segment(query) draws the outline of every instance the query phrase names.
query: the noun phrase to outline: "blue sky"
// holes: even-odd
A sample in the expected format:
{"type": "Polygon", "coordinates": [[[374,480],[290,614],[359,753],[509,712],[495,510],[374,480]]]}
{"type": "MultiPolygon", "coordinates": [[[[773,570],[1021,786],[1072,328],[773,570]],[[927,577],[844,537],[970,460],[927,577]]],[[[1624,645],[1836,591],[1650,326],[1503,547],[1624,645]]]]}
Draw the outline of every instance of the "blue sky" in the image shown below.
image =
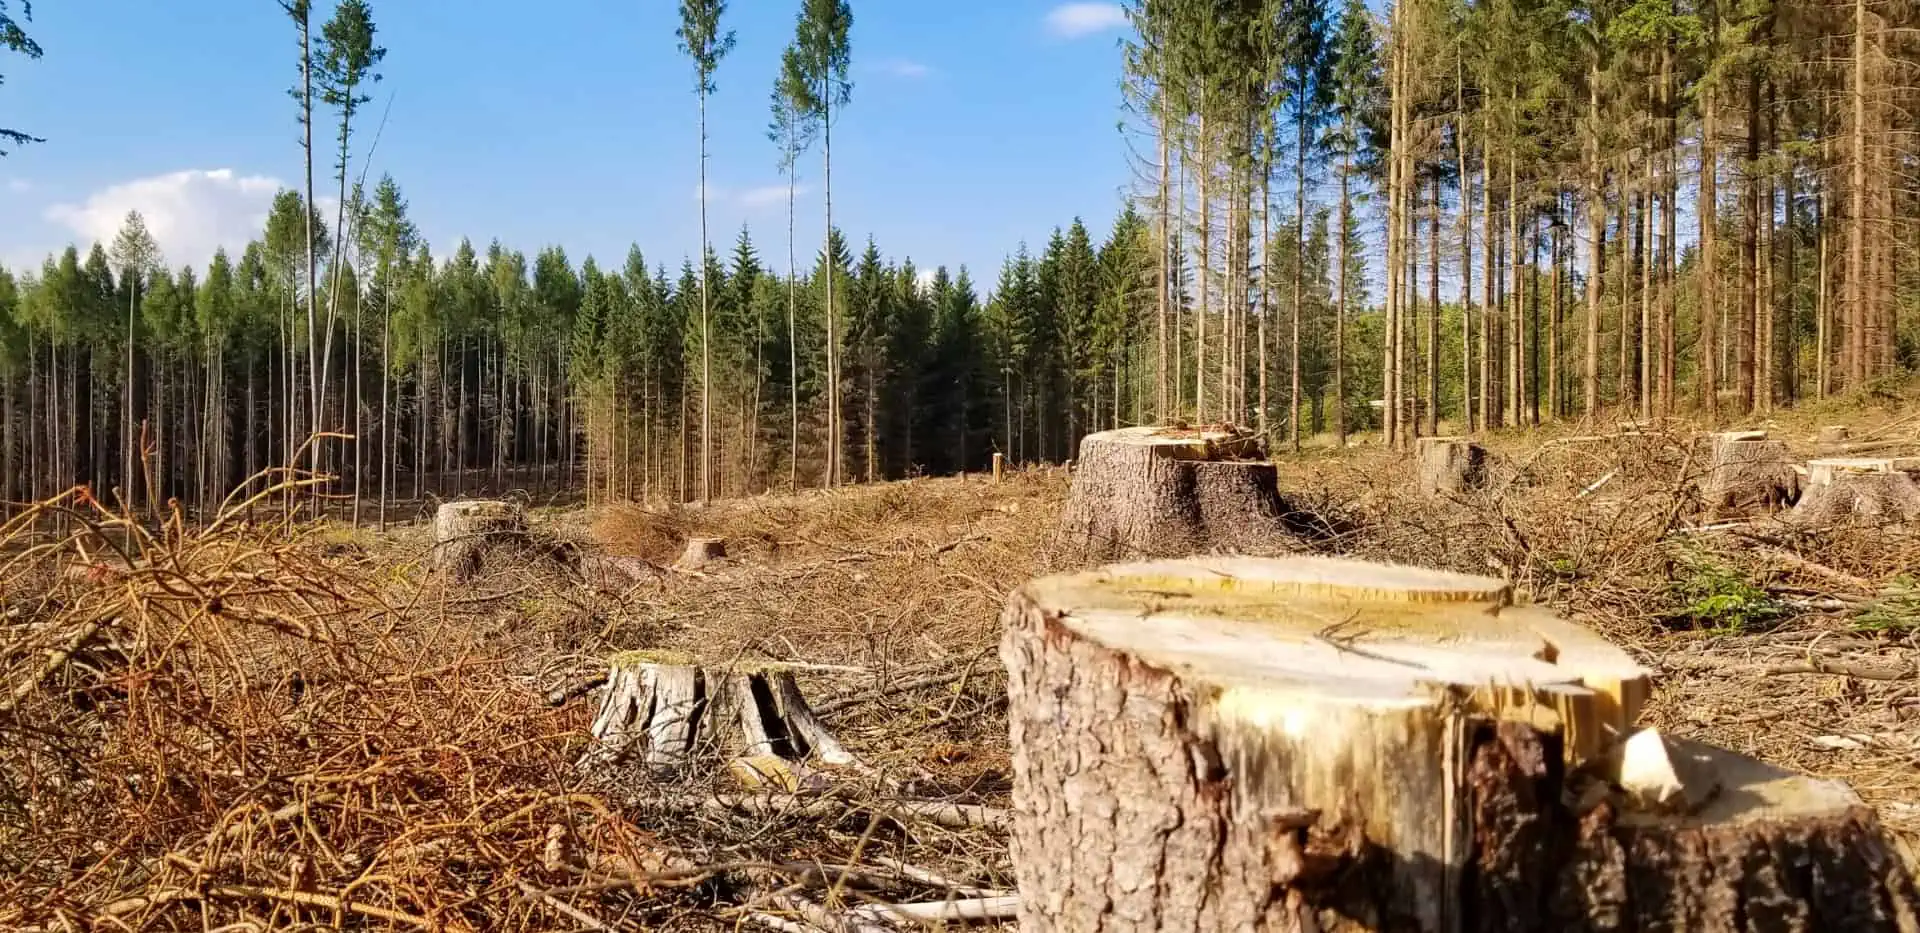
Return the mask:
{"type": "MultiPolygon", "coordinates": [[[[556,0],[540,5],[489,0],[373,0],[382,43],[390,50],[356,146],[356,169],[388,100],[392,111],[373,157],[373,175],[393,173],[437,255],[445,256],[462,235],[533,251],[549,243],[615,263],[637,242],[652,263],[676,266],[698,246],[697,117],[691,65],[677,48],[674,0],[556,0]]],[[[853,100],[834,130],[835,223],[859,244],[871,233],[888,256],[971,267],[984,288],[1020,240],[1035,246],[1077,214],[1103,236],[1131,178],[1126,141],[1118,132],[1121,20],[1117,4],[1016,0],[939,4],[912,0],[853,0],[853,100]]],[[[274,0],[43,0],[29,29],[47,53],[37,63],[0,55],[0,123],[47,138],[0,159],[0,264],[17,268],[71,242],[109,239],[129,207],[142,209],[172,264],[203,263],[217,245],[240,246],[258,229],[274,189],[297,184],[302,168],[290,87],[297,77],[295,33],[274,0]]],[[[765,260],[785,267],[785,183],[765,131],[777,56],[791,36],[798,0],[732,0],[727,13],[739,44],[721,64],[709,110],[710,235],[724,249],[747,222],[765,260]]],[[[821,227],[818,146],[802,163],[798,237],[815,244],[821,227]]],[[[330,187],[332,156],[318,158],[316,185],[330,187]]],[[[316,0],[315,29],[332,12],[330,0],[316,0]]]]}

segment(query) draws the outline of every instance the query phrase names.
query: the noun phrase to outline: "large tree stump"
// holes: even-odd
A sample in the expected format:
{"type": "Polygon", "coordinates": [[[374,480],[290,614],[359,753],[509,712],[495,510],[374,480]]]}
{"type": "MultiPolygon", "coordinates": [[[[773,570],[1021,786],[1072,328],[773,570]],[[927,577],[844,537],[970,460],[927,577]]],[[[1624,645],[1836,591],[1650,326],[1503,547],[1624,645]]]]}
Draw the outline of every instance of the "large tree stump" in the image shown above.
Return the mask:
{"type": "Polygon", "coordinates": [[[713,562],[725,559],[727,555],[725,539],[714,537],[692,537],[686,543],[682,554],[674,564],[675,569],[687,571],[699,571],[713,562]]]}
{"type": "Polygon", "coordinates": [[[1516,606],[1499,580],[1324,558],[1203,558],[1115,566],[1032,581],[1008,597],[1001,654],[1008,670],[1015,809],[1013,845],[1023,930],[1421,931],[1689,930],[1895,930],[1911,919],[1911,885],[1873,817],[1844,786],[1777,771],[1727,753],[1675,743],[1673,767],[1620,767],[1616,750],[1648,691],[1648,673],[1601,638],[1540,608],[1516,606]],[[1719,791],[1691,813],[1645,810],[1647,794],[1610,791],[1607,778],[1632,783],[1648,772],[1716,782],[1719,791]]]}
{"type": "Polygon", "coordinates": [[[478,574],[488,556],[503,550],[525,548],[529,543],[527,516],[524,509],[516,503],[494,500],[469,500],[441,504],[432,523],[434,542],[430,563],[434,568],[446,572],[456,581],[465,581],[478,574]]]}
{"type": "Polygon", "coordinates": [[[813,711],[800,690],[791,666],[771,662],[725,668],[702,668],[693,658],[673,652],[629,651],[612,656],[602,704],[590,729],[595,741],[579,762],[584,766],[638,758],[656,770],[673,770],[699,759],[774,757],[795,763],[812,759],[831,767],[860,767],[813,711]]]}
{"type": "Polygon", "coordinates": [[[1437,436],[1418,438],[1415,443],[1417,470],[1416,486],[1419,492],[1428,495],[1458,495],[1482,488],[1486,481],[1487,452],[1485,448],[1465,437],[1437,436]]]}
{"type": "Polygon", "coordinates": [[[1697,459],[1705,464],[1697,476],[1696,489],[1710,517],[1730,512],[1738,513],[1758,509],[1771,512],[1792,503],[1799,492],[1799,478],[1792,453],[1784,442],[1769,439],[1764,431],[1741,431],[1708,435],[1700,439],[1697,459]]]}
{"type": "Polygon", "coordinates": [[[1920,458],[1842,458],[1809,460],[1806,486],[1789,517],[1794,521],[1812,524],[1876,524],[1920,521],[1920,458]]]}
{"type": "Polygon", "coordinates": [[[1083,439],[1060,524],[1059,544],[1066,559],[1092,563],[1141,557],[1185,555],[1217,548],[1255,552],[1284,549],[1289,536],[1284,519],[1288,509],[1278,490],[1276,472],[1257,436],[1229,428],[1137,427],[1090,434],[1083,439]]]}

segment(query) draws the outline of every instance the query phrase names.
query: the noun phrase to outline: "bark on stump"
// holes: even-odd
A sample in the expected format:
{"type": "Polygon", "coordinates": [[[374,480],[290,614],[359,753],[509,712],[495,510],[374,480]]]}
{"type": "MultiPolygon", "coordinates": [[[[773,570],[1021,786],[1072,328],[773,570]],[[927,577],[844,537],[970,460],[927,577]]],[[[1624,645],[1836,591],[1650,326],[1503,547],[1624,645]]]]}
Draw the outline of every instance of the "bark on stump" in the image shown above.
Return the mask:
{"type": "Polygon", "coordinates": [[[1795,468],[1795,459],[1784,442],[1768,439],[1764,431],[1743,431],[1709,435],[1700,439],[1701,451],[1695,456],[1706,464],[1698,478],[1696,488],[1710,518],[1728,512],[1738,513],[1758,509],[1771,512],[1792,503],[1799,492],[1799,476],[1795,468]]]}
{"type": "Polygon", "coordinates": [[[1419,492],[1428,495],[1459,495],[1484,487],[1486,481],[1487,451],[1483,446],[1463,437],[1424,437],[1416,439],[1417,477],[1416,485],[1419,492]]]}
{"type": "Polygon", "coordinates": [[[1099,563],[1119,559],[1183,555],[1215,549],[1261,552],[1286,550],[1290,536],[1285,523],[1288,507],[1278,490],[1276,472],[1257,437],[1237,430],[1170,427],[1135,427],[1091,434],[1083,438],[1059,527],[1059,545],[1065,562],[1099,563]]]}
{"type": "Polygon", "coordinates": [[[1789,517],[1796,522],[1811,524],[1888,524],[1920,521],[1920,458],[1836,458],[1809,460],[1806,486],[1789,517]]]}
{"type": "Polygon", "coordinates": [[[1647,673],[1617,648],[1542,609],[1514,605],[1499,580],[1326,558],[1203,558],[1124,565],[1034,580],[1008,597],[1001,654],[1008,669],[1015,808],[1012,844],[1024,930],[1421,931],[1683,930],[1733,933],[1760,926],[1784,931],[1912,929],[1911,884],[1876,820],[1843,785],[1787,774],[1725,752],[1679,743],[1680,770],[1717,780],[1720,791],[1694,812],[1656,813],[1607,788],[1608,763],[1648,692],[1647,673]]]}
{"type": "Polygon", "coordinates": [[[505,550],[525,548],[529,543],[527,516],[523,508],[516,503],[494,500],[470,500],[442,504],[436,512],[433,524],[434,545],[430,562],[434,568],[446,572],[456,581],[466,581],[479,573],[489,555],[505,550]]]}
{"type": "Polygon", "coordinates": [[[688,540],[681,556],[675,563],[675,569],[695,571],[705,568],[711,562],[725,559],[727,555],[725,540],[721,538],[705,537],[695,537],[688,540]]]}
{"type": "Polygon", "coordinates": [[[832,767],[858,767],[861,763],[841,745],[810,708],[789,666],[773,663],[727,668],[704,668],[689,656],[662,651],[628,651],[612,656],[602,704],[591,728],[594,741],[579,763],[588,766],[638,758],[655,770],[672,770],[697,761],[736,757],[772,757],[795,763],[811,759],[832,767]]]}

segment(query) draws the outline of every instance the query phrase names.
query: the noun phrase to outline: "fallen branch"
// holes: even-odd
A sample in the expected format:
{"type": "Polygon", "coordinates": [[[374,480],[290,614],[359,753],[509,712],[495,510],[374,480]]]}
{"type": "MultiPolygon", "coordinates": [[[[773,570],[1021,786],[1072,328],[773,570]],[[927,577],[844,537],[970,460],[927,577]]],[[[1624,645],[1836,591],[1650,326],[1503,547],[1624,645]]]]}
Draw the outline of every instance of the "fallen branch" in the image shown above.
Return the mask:
{"type": "Polygon", "coordinates": [[[683,806],[697,806],[712,812],[744,812],[759,815],[785,814],[818,818],[862,811],[878,813],[899,819],[914,818],[957,829],[985,828],[1000,831],[1010,829],[1011,819],[1009,811],[1000,808],[935,801],[904,800],[888,801],[860,801],[831,797],[805,797],[789,794],[765,794],[756,796],[720,795],[674,799],[668,797],[667,802],[683,806]]]}
{"type": "Polygon", "coordinates": [[[964,897],[983,898],[1006,896],[1012,892],[977,887],[930,870],[917,867],[886,856],[873,856],[873,861],[896,872],[903,877],[924,884],[949,890],[964,897]]]}
{"type": "Polygon", "coordinates": [[[1897,681],[1910,679],[1916,676],[1915,666],[1909,664],[1891,665],[1879,665],[1863,662],[1843,660],[1831,660],[1814,657],[1803,663],[1769,667],[1763,672],[1769,675],[1827,674],[1849,676],[1867,680],[1886,681],[1897,681]]]}
{"type": "Polygon", "coordinates": [[[539,902],[588,929],[610,932],[614,929],[603,922],[523,880],[516,880],[516,884],[529,899],[539,902]]]}
{"type": "Polygon", "coordinates": [[[928,925],[958,920],[994,920],[1011,918],[1017,915],[1020,900],[1017,895],[999,897],[903,904],[874,904],[864,905],[851,911],[851,915],[862,918],[912,920],[928,925]]]}

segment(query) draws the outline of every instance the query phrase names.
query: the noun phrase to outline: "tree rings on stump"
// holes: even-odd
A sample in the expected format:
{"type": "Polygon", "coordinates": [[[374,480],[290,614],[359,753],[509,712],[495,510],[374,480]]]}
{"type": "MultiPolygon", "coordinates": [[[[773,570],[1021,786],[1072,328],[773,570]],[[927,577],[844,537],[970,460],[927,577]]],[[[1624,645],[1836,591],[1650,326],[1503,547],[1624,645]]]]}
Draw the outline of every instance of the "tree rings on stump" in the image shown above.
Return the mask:
{"type": "Polygon", "coordinates": [[[1793,502],[1799,491],[1799,478],[1792,453],[1784,442],[1769,439],[1764,431],[1741,431],[1708,435],[1700,439],[1695,462],[1704,464],[1697,477],[1696,488],[1709,515],[1760,509],[1770,512],[1793,502]]]}
{"type": "Polygon", "coordinates": [[[1257,436],[1230,428],[1136,427],[1089,434],[1082,440],[1066,504],[1060,520],[1058,543],[1065,562],[1101,563],[1109,560],[1190,554],[1217,548],[1251,552],[1285,551],[1289,538],[1284,519],[1288,508],[1278,491],[1276,472],[1257,436]]]}
{"type": "Polygon", "coordinates": [[[1876,524],[1920,521],[1920,458],[1851,458],[1817,459],[1809,461],[1806,486],[1789,517],[1794,521],[1813,524],[1876,524]]]}
{"type": "Polygon", "coordinates": [[[1724,789],[1700,810],[1681,814],[1641,812],[1602,777],[1649,691],[1648,672],[1599,636],[1537,607],[1514,605],[1504,584],[1487,578],[1327,558],[1203,558],[1130,564],[1034,580],[1010,595],[1003,617],[1015,799],[1013,845],[1023,930],[1551,931],[1588,928],[1741,931],[1748,912],[1780,907],[1785,930],[1854,929],[1834,921],[1867,918],[1865,929],[1884,929],[1910,888],[1873,820],[1843,786],[1776,772],[1723,752],[1702,751],[1674,773],[1707,773],[1724,789]],[[1831,885],[1874,906],[1866,909],[1827,895],[1831,885]],[[1803,867],[1823,865],[1817,893],[1803,867]]]}
{"type": "Polygon", "coordinates": [[[608,680],[599,711],[591,727],[594,743],[580,762],[583,766],[638,757],[654,769],[674,769],[697,759],[773,756],[797,763],[812,758],[826,766],[859,767],[860,763],[821,722],[804,697],[791,667],[775,663],[705,669],[689,656],[663,651],[626,651],[610,658],[608,680]]]}
{"type": "Polygon", "coordinates": [[[1486,481],[1487,453],[1486,448],[1464,437],[1439,436],[1416,438],[1417,490],[1425,495],[1459,495],[1484,487],[1486,481]]]}
{"type": "Polygon", "coordinates": [[[431,555],[431,566],[448,574],[456,581],[467,581],[478,573],[489,555],[504,549],[521,549],[529,543],[527,517],[524,509],[516,503],[496,500],[468,500],[442,504],[436,511],[433,526],[434,545],[431,555]]]}

